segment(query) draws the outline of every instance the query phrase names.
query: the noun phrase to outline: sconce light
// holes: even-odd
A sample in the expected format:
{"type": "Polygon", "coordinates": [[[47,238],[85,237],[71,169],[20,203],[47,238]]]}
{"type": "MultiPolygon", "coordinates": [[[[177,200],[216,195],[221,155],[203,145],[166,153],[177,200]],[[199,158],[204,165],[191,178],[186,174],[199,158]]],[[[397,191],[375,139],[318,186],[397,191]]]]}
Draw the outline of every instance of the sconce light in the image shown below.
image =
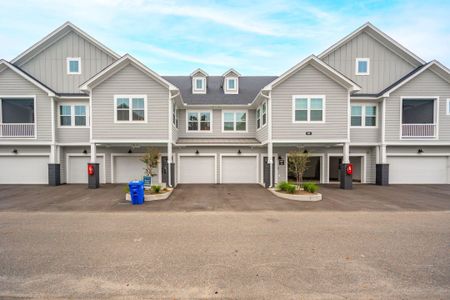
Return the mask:
{"type": "Polygon", "coordinates": [[[131,148],[128,150],[128,154],[131,154],[132,153],[132,149],[131,148]]]}
{"type": "Polygon", "coordinates": [[[87,150],[85,148],[82,153],[85,154],[87,154],[87,150]]]}
{"type": "Polygon", "coordinates": [[[423,153],[424,152],[422,148],[419,148],[417,152],[419,154],[423,153]]]}
{"type": "Polygon", "coordinates": [[[18,150],[17,149],[13,149],[13,151],[11,151],[15,154],[18,154],[18,150]]]}
{"type": "Polygon", "coordinates": [[[278,160],[282,160],[282,157],[280,156],[279,155],[278,160]]]}
{"type": "Polygon", "coordinates": [[[198,148],[195,153],[196,154],[198,155],[199,153],[198,148]]]}
{"type": "Polygon", "coordinates": [[[308,154],[308,150],[305,149],[303,152],[304,154],[308,154]]]}
{"type": "Polygon", "coordinates": [[[242,153],[240,149],[239,149],[237,153],[240,155],[242,153]]]}

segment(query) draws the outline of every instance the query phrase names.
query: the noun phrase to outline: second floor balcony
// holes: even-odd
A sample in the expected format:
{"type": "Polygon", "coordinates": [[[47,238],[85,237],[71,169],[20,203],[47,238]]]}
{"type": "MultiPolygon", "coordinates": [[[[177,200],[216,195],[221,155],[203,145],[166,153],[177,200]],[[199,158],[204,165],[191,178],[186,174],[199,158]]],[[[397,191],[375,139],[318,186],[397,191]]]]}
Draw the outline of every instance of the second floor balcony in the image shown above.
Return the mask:
{"type": "Polygon", "coordinates": [[[31,137],[35,137],[35,123],[0,123],[0,137],[5,138],[14,138],[27,137],[27,138],[31,137]]]}
{"type": "Polygon", "coordinates": [[[0,138],[34,138],[36,135],[35,110],[35,102],[33,98],[18,98],[0,98],[0,138]]]}
{"type": "Polygon", "coordinates": [[[437,99],[414,98],[408,99],[402,99],[402,110],[401,139],[431,139],[436,138],[438,133],[437,121],[437,99]]]}

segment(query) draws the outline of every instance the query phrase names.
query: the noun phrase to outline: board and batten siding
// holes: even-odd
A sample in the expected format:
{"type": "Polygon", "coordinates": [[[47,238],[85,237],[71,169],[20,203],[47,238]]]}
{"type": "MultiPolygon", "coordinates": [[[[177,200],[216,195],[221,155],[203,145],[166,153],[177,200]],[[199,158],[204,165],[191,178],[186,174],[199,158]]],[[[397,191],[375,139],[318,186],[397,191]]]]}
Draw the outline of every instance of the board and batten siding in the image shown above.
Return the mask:
{"type": "Polygon", "coordinates": [[[145,139],[154,140],[168,140],[168,136],[169,132],[168,127],[169,93],[168,89],[133,66],[129,64],[119,71],[94,88],[92,92],[92,108],[93,120],[91,126],[94,140],[126,139],[133,140],[141,140],[145,139]],[[147,95],[147,122],[117,123],[114,122],[115,106],[114,95],[147,95]]]}
{"type": "MultiPolygon", "coordinates": [[[[256,114],[255,110],[248,110],[247,116],[247,132],[222,132],[222,110],[218,109],[214,109],[212,115],[212,132],[205,132],[201,131],[195,132],[188,132],[186,126],[186,110],[179,110],[179,126],[178,137],[181,138],[224,138],[255,138],[256,124],[256,114]]],[[[195,108],[187,110],[191,111],[210,111],[210,109],[198,109],[195,108]]],[[[246,109],[228,109],[224,111],[247,111],[246,109]]]]}
{"type": "MultiPolygon", "coordinates": [[[[52,137],[51,120],[51,98],[43,91],[10,69],[6,68],[0,74],[0,96],[12,96],[16,95],[21,96],[35,96],[36,98],[35,108],[36,112],[36,117],[35,121],[37,125],[36,129],[37,139],[25,138],[14,138],[8,140],[18,141],[20,140],[45,141],[51,141],[52,137]]],[[[9,139],[1,138],[2,142],[9,139]]]]}
{"type": "Polygon", "coordinates": [[[272,103],[272,137],[274,140],[279,139],[297,139],[306,140],[329,139],[347,139],[348,112],[348,91],[342,86],[337,83],[317,69],[311,66],[306,66],[281,83],[277,86],[273,88],[271,95],[272,103]],[[293,95],[326,95],[324,114],[325,123],[293,123],[293,95]],[[313,135],[306,135],[306,131],[311,131],[313,135]]]}
{"type": "MultiPolygon", "coordinates": [[[[400,141],[400,128],[401,124],[400,113],[401,105],[400,107],[401,97],[414,96],[422,96],[426,97],[433,96],[439,96],[439,119],[438,123],[439,129],[439,141],[450,141],[450,115],[446,114],[447,99],[450,98],[450,83],[447,82],[431,70],[427,70],[392,93],[389,98],[386,99],[386,141],[400,141]]],[[[410,139],[405,141],[411,141],[410,139]]]]}
{"type": "Polygon", "coordinates": [[[86,40],[73,31],[71,31],[51,45],[46,49],[22,65],[19,66],[25,71],[54,90],[60,93],[80,93],[79,86],[84,82],[115,61],[115,59],[90,42],[86,40]],[[81,74],[67,74],[67,57],[81,57],[81,74]]]}
{"type": "Polygon", "coordinates": [[[359,93],[377,93],[404,76],[410,72],[416,67],[412,65],[395,53],[366,33],[364,31],[329,54],[322,59],[325,62],[351,79],[363,88],[359,93]],[[370,58],[370,75],[356,75],[355,70],[356,58],[370,58]]]}

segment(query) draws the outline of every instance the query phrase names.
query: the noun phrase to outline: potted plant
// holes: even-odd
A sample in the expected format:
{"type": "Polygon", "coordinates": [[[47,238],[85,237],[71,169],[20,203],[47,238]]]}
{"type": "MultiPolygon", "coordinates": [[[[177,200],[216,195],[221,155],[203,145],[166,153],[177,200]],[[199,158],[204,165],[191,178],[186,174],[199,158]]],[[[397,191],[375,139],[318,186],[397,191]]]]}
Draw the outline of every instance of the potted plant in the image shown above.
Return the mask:
{"type": "Polygon", "coordinates": [[[152,184],[152,177],[157,174],[153,171],[157,168],[160,154],[158,150],[154,148],[148,148],[146,153],[144,155],[140,160],[145,164],[144,170],[145,172],[145,176],[143,176],[144,184],[145,188],[150,188],[152,184]]]}

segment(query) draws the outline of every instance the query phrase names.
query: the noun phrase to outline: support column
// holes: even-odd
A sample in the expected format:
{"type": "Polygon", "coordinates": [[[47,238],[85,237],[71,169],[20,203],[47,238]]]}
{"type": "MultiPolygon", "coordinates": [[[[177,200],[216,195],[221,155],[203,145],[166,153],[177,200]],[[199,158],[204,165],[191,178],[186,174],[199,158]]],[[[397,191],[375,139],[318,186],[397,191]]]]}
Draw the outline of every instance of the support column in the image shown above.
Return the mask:
{"type": "Polygon", "coordinates": [[[340,188],[343,189],[352,189],[352,175],[347,174],[346,171],[347,166],[350,164],[349,145],[349,143],[345,143],[343,147],[343,159],[340,170],[340,188]]]}
{"type": "Polygon", "coordinates": [[[170,187],[172,187],[172,169],[172,144],[173,143],[169,142],[167,148],[167,152],[168,156],[167,157],[167,164],[168,164],[167,168],[168,176],[167,185],[170,187]]]}
{"type": "Polygon", "coordinates": [[[274,185],[273,170],[273,145],[270,141],[268,144],[268,156],[267,161],[269,165],[269,171],[270,177],[269,175],[270,181],[270,187],[271,189],[274,185]]]}
{"type": "Polygon", "coordinates": [[[85,171],[88,172],[88,188],[93,189],[100,188],[99,175],[100,170],[99,163],[96,163],[96,145],[95,143],[91,143],[91,156],[90,161],[88,164],[88,169],[85,171]],[[93,172],[92,174],[89,174],[89,169],[92,168],[93,172]]]}
{"type": "Polygon", "coordinates": [[[59,146],[52,144],[50,147],[50,157],[48,167],[48,184],[51,186],[57,186],[61,184],[60,175],[59,151],[59,146]]]}
{"type": "Polygon", "coordinates": [[[387,154],[386,145],[384,144],[379,147],[380,158],[379,163],[376,164],[376,185],[386,186],[389,185],[389,165],[387,162],[387,154]]]}

